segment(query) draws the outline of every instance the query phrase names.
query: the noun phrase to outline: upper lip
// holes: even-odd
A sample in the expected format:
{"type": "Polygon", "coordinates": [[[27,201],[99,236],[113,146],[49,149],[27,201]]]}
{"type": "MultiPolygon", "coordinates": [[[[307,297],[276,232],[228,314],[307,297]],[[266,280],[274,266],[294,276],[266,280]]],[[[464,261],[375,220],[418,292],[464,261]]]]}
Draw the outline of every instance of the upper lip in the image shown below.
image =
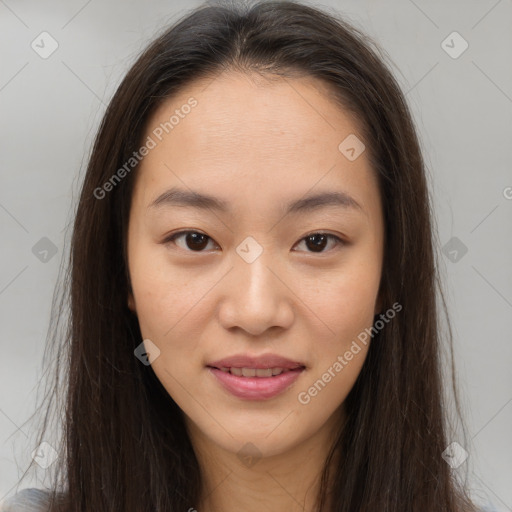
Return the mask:
{"type": "Polygon", "coordinates": [[[266,354],[258,356],[251,356],[243,354],[238,354],[218,360],[217,360],[207,364],[208,366],[220,369],[221,368],[253,368],[257,369],[280,368],[286,369],[305,368],[304,364],[300,362],[291,360],[275,354],[266,354]]]}

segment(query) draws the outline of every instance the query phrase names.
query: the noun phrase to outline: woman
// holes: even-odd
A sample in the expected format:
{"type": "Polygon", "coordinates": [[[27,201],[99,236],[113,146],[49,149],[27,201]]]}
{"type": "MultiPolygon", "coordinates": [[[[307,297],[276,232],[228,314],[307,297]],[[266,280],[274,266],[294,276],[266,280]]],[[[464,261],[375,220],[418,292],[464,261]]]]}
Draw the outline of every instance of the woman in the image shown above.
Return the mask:
{"type": "MultiPolygon", "coordinates": [[[[465,450],[448,435],[440,366],[441,330],[436,310],[438,287],[429,196],[422,157],[411,115],[397,83],[368,38],[340,18],[292,1],[247,4],[203,6],[190,13],[154,41],[131,68],[109,105],[95,142],[81,192],[73,233],[68,287],[71,313],[68,332],[54,361],[62,369],[64,353],[68,367],[63,442],[66,458],[56,463],[54,494],[34,502],[44,510],[81,511],[206,511],[261,510],[466,512],[476,510],[453,475],[464,464],[465,450]]],[[[54,389],[60,393],[57,370],[54,389]]]]}

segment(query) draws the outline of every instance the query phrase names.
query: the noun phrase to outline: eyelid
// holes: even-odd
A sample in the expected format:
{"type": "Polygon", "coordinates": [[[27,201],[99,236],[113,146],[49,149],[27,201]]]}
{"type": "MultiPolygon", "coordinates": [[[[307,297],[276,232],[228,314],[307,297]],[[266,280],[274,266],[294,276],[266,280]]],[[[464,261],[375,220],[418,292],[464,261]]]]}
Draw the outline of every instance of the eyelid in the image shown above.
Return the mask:
{"type": "MultiPolygon", "coordinates": [[[[313,230],[299,239],[295,245],[304,241],[310,236],[317,234],[324,235],[331,239],[335,239],[337,244],[336,248],[326,251],[316,253],[312,251],[305,251],[306,253],[313,254],[323,255],[331,252],[342,246],[348,245],[348,242],[338,235],[325,230],[313,230]]],[[[218,246],[217,242],[211,237],[202,231],[195,229],[185,229],[172,233],[163,239],[162,244],[166,245],[174,242],[175,239],[182,235],[193,233],[195,233],[203,235],[218,246]]],[[[199,254],[209,252],[207,251],[194,251],[183,249],[186,252],[199,254]]]]}

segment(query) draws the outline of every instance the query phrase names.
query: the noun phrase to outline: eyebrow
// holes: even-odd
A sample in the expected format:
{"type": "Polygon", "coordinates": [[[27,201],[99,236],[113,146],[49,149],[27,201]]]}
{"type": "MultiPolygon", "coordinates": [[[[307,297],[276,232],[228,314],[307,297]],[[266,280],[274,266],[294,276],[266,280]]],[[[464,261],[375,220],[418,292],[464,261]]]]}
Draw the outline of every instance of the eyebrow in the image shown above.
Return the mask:
{"type": "MultiPolygon", "coordinates": [[[[148,205],[148,209],[158,209],[162,207],[170,207],[174,206],[195,208],[203,210],[214,210],[223,213],[230,213],[231,209],[229,203],[219,198],[193,191],[180,189],[175,187],[164,192],[148,205]]],[[[351,196],[347,193],[342,191],[324,191],[307,195],[301,198],[292,201],[286,205],[283,211],[284,214],[299,214],[306,213],[329,207],[340,207],[346,209],[352,209],[364,213],[363,207],[351,196]]]]}

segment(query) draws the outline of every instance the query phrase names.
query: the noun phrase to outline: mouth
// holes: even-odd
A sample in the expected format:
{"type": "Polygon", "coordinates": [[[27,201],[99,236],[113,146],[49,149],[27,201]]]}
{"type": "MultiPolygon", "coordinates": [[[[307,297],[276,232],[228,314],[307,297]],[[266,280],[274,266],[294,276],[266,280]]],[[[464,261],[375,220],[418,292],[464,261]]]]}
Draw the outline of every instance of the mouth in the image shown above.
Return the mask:
{"type": "Polygon", "coordinates": [[[215,377],[214,382],[221,384],[221,389],[228,392],[238,398],[246,400],[263,400],[272,398],[288,390],[306,369],[306,365],[296,360],[294,361],[279,355],[266,353],[258,356],[246,354],[239,354],[208,363],[206,367],[210,374],[215,377]]]}
{"type": "Polygon", "coordinates": [[[266,378],[278,376],[288,372],[297,372],[305,369],[305,365],[299,365],[293,368],[285,368],[281,367],[267,368],[234,367],[217,367],[208,365],[207,367],[221,371],[225,373],[229,373],[238,377],[249,378],[266,378]]]}
{"type": "Polygon", "coordinates": [[[306,370],[305,366],[301,365],[290,368],[277,367],[265,368],[243,367],[234,367],[236,366],[227,367],[223,366],[217,367],[208,364],[207,369],[211,375],[215,377],[214,382],[220,385],[220,389],[239,399],[254,401],[269,400],[288,391],[306,370]]]}

